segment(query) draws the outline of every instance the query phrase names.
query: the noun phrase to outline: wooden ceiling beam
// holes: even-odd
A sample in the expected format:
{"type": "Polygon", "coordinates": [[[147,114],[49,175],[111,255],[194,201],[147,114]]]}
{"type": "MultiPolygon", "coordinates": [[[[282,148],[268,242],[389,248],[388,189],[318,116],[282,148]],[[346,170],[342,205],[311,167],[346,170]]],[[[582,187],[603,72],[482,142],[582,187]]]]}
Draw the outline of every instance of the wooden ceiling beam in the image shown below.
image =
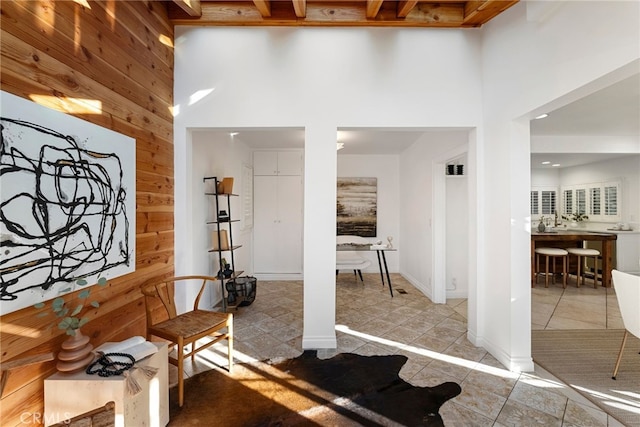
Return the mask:
{"type": "Polygon", "coordinates": [[[418,1],[419,0],[402,0],[404,1],[399,1],[397,7],[397,17],[400,18],[406,18],[413,8],[417,5],[418,1]]]}
{"type": "Polygon", "coordinates": [[[168,15],[174,25],[223,26],[311,26],[398,27],[478,27],[499,13],[517,2],[518,0],[453,1],[443,0],[437,3],[416,0],[390,1],[378,0],[332,1],[292,0],[286,1],[258,0],[248,1],[201,1],[201,15],[196,18],[186,15],[176,7],[168,8],[168,15]],[[398,17],[400,13],[407,16],[398,17]]]}
{"type": "Polygon", "coordinates": [[[518,0],[483,0],[481,1],[467,1],[465,4],[464,23],[472,25],[480,26],[505,10],[518,2],[518,0]]]}
{"type": "Polygon", "coordinates": [[[189,16],[192,17],[201,17],[201,5],[200,0],[173,0],[174,5],[175,4],[189,16]]]}
{"type": "Polygon", "coordinates": [[[262,17],[266,18],[271,16],[271,7],[270,0],[253,0],[253,2],[260,13],[262,17]]]}
{"type": "Polygon", "coordinates": [[[294,10],[295,14],[298,18],[304,18],[306,15],[306,0],[292,0],[294,10]]]}
{"type": "Polygon", "coordinates": [[[367,0],[366,3],[366,17],[369,18],[375,18],[377,15],[382,5],[384,0],[367,0]]]}

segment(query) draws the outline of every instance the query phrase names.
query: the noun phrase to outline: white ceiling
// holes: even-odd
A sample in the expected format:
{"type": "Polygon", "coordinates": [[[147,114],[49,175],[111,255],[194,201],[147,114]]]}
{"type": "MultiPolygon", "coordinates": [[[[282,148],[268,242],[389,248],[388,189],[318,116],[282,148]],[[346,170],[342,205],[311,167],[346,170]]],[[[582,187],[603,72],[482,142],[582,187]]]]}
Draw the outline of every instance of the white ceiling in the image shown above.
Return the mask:
{"type": "MultiPolygon", "coordinates": [[[[549,113],[548,118],[531,121],[531,136],[557,135],[562,136],[596,135],[615,136],[640,135],[640,73],[633,76],[549,113]]],[[[423,136],[426,132],[443,131],[450,131],[455,129],[369,129],[344,129],[338,131],[338,141],[345,143],[343,148],[337,155],[352,154],[398,154],[423,136]]],[[[254,149],[287,148],[304,148],[304,128],[287,128],[273,129],[263,128],[261,129],[240,129],[236,137],[254,149]]],[[[545,160],[560,164],[564,167],[580,165],[622,156],[626,154],[589,154],[576,152],[571,154],[563,154],[535,153],[531,155],[532,168],[542,167],[541,162],[545,160]]]]}

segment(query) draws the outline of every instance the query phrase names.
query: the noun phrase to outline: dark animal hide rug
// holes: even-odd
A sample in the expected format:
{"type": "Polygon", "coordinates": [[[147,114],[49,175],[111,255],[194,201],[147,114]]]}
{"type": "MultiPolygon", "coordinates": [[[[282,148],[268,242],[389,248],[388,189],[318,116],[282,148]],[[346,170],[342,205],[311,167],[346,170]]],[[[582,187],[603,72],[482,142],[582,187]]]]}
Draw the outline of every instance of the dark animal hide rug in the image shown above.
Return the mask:
{"type": "Polygon", "coordinates": [[[221,369],[212,369],[185,380],[185,397],[182,409],[177,404],[177,386],[170,390],[170,426],[217,426],[240,427],[309,426],[444,426],[438,411],[445,402],[461,393],[461,387],[451,381],[432,387],[415,387],[398,377],[400,370],[408,358],[402,355],[376,356],[362,356],[348,353],[340,354],[328,359],[319,359],[315,351],[305,351],[301,356],[273,364],[263,362],[235,364],[231,374],[221,369]]]}

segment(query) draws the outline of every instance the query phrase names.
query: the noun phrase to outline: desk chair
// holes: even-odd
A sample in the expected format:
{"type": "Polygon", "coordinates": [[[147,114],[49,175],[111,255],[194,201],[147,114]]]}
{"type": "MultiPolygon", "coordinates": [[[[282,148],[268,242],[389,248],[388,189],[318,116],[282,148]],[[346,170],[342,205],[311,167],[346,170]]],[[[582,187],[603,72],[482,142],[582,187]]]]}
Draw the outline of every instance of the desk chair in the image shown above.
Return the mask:
{"type": "MultiPolygon", "coordinates": [[[[357,282],[358,275],[363,285],[364,285],[362,274],[362,270],[368,267],[372,263],[367,259],[359,255],[358,255],[356,251],[336,251],[336,277],[340,270],[353,270],[357,282]]],[[[337,236],[336,241],[337,245],[345,244],[358,245],[371,245],[366,239],[359,236],[344,235],[342,236],[337,236]]]]}

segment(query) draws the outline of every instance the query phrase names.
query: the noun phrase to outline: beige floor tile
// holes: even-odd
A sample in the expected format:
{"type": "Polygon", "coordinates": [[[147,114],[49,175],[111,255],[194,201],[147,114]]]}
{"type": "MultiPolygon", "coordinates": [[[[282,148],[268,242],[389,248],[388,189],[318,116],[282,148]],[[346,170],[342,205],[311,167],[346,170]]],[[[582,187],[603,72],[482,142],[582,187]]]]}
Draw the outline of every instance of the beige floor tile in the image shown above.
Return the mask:
{"type": "Polygon", "coordinates": [[[562,427],[562,419],[554,417],[542,411],[530,407],[516,401],[508,400],[500,412],[497,420],[501,425],[517,427],[526,426],[562,427]]]}
{"type": "MultiPolygon", "coordinates": [[[[467,300],[450,298],[445,305],[434,304],[400,275],[392,274],[393,289],[403,288],[408,294],[395,293],[392,299],[387,287],[382,287],[379,274],[364,274],[365,286],[353,280],[353,276],[343,273],[336,288],[336,322],[352,330],[369,334],[369,339],[337,331],[338,348],[318,351],[319,358],[330,358],[341,352],[352,352],[363,355],[401,354],[408,357],[399,376],[415,386],[432,387],[452,380],[462,386],[462,394],[444,404],[440,411],[446,426],[495,426],[555,425],[567,427],[578,425],[622,427],[620,423],[608,416],[578,393],[536,365],[536,373],[517,374],[507,371],[497,359],[483,349],[475,347],[467,338],[467,300]]],[[[303,283],[299,281],[263,281],[258,284],[258,297],[252,305],[234,312],[235,340],[234,362],[297,357],[302,351],[303,313],[303,283]]],[[[576,288],[573,278],[565,290],[560,283],[544,288],[543,284],[531,289],[532,329],[548,329],[621,328],[621,318],[613,289],[585,287],[576,288]]],[[[226,370],[226,344],[219,343],[185,366],[186,376],[212,369],[226,370]]],[[[177,370],[170,366],[170,384],[177,384],[177,370]]]]}

